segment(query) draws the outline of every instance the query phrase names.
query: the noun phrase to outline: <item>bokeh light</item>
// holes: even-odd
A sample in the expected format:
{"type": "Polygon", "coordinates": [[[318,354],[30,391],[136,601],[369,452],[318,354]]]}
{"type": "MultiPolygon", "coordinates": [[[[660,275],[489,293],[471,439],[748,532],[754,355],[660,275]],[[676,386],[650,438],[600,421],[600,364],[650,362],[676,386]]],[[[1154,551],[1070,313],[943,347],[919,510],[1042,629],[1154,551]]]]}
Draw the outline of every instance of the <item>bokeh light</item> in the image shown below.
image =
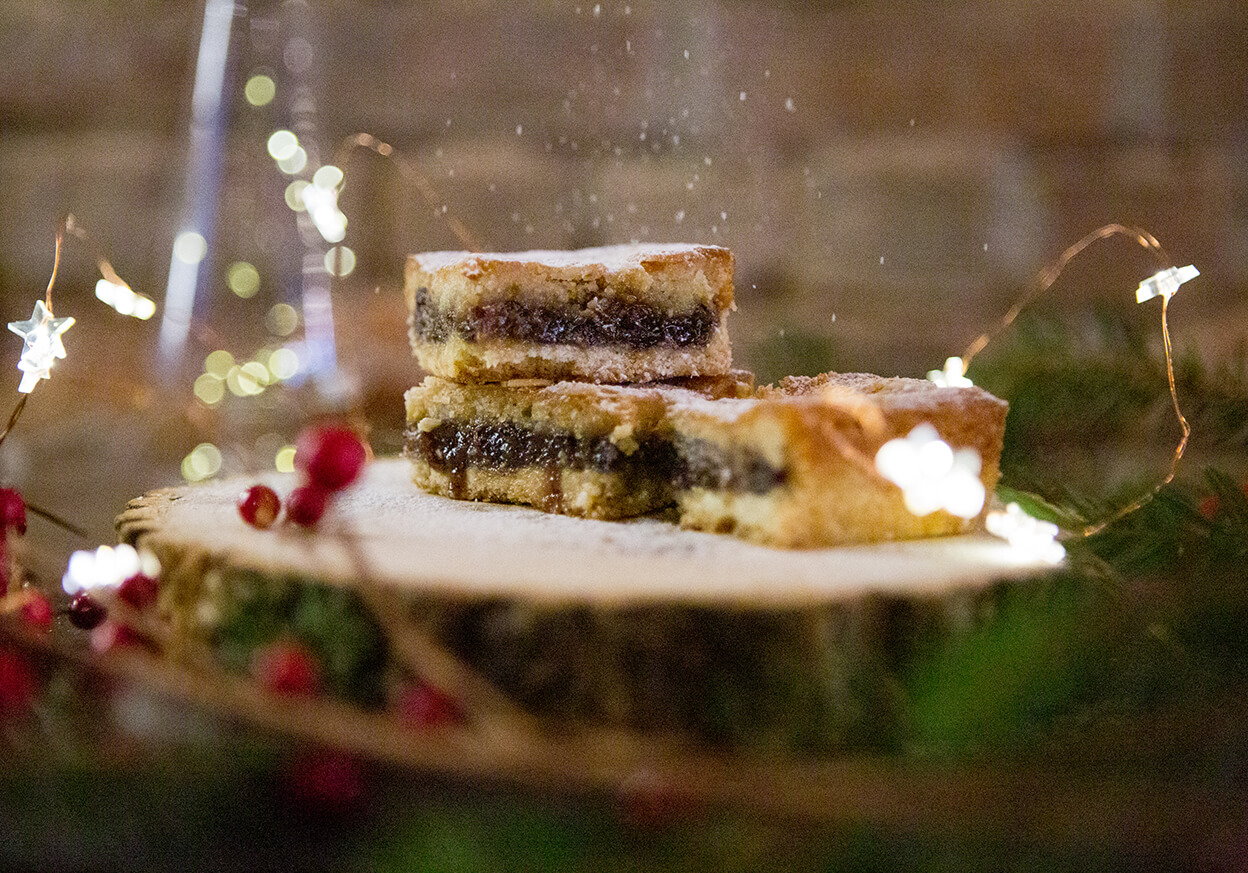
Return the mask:
{"type": "Polygon", "coordinates": [[[294,461],[296,449],[295,445],[285,445],[277,451],[275,458],[275,470],[286,473],[294,472],[295,467],[294,461]]]}
{"type": "Polygon", "coordinates": [[[208,406],[215,406],[223,399],[225,391],[224,383],[221,377],[213,373],[203,373],[196,378],[193,384],[193,393],[198,400],[208,406]]]}
{"type": "Polygon", "coordinates": [[[302,195],[303,191],[308,187],[309,183],[305,180],[293,180],[286,188],[284,193],[285,201],[288,207],[296,212],[301,212],[306,209],[302,195]]]}
{"type": "Polygon", "coordinates": [[[215,350],[206,357],[204,369],[206,373],[212,374],[223,380],[230,370],[236,363],[233,355],[229,352],[225,350],[215,350]]]}
{"type": "Polygon", "coordinates": [[[281,348],[272,352],[268,359],[267,364],[269,371],[274,379],[284,381],[295,376],[299,370],[299,360],[297,354],[290,348],[281,348]]]}
{"type": "Polygon", "coordinates": [[[297,310],[289,304],[279,303],[270,308],[265,317],[265,324],[267,329],[276,336],[289,336],[298,327],[299,317],[297,310]]]}
{"type": "Polygon", "coordinates": [[[195,231],[184,231],[175,238],[173,249],[174,258],[186,264],[193,265],[200,263],[207,254],[207,243],[205,238],[199,233],[195,231]]]}
{"type": "Polygon", "coordinates": [[[223,459],[221,451],[214,445],[210,443],[201,443],[192,450],[183,460],[181,467],[182,475],[187,481],[194,482],[202,481],[215,475],[220,471],[223,459]]]}
{"type": "Polygon", "coordinates": [[[262,107],[268,105],[276,97],[276,84],[272,77],[266,74],[258,73],[249,77],[244,88],[244,96],[248,103],[255,107],[262,107]]]}
{"type": "Polygon", "coordinates": [[[246,299],[253,297],[258,291],[260,286],[260,276],[256,267],[249,263],[240,261],[230,265],[227,270],[227,284],[231,291],[239,297],[246,299]]]}
{"type": "Polygon", "coordinates": [[[327,251],[324,260],[326,270],[332,275],[339,277],[345,277],[351,274],[356,266],[356,256],[353,250],[346,246],[335,246],[327,251]]]}
{"type": "Polygon", "coordinates": [[[267,142],[267,151],[276,162],[288,159],[300,149],[297,137],[293,132],[286,130],[279,130],[272,133],[267,142]]]}

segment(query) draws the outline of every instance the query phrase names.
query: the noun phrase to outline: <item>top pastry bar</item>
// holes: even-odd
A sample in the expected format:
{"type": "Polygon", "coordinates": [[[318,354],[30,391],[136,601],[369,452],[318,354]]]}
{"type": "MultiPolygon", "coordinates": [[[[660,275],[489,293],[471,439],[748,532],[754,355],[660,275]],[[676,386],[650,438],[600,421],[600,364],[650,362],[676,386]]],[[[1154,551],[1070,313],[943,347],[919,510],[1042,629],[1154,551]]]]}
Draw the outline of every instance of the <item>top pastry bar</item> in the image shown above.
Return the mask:
{"type": "Polygon", "coordinates": [[[433,252],[408,257],[405,290],[410,316],[410,338],[418,362],[427,373],[458,382],[489,382],[525,378],[586,380],[606,383],[645,382],[676,377],[725,375],[732,366],[726,318],[733,305],[733,255],[724,247],[681,244],[615,245],[570,251],[532,251],[512,253],[433,252]]]}

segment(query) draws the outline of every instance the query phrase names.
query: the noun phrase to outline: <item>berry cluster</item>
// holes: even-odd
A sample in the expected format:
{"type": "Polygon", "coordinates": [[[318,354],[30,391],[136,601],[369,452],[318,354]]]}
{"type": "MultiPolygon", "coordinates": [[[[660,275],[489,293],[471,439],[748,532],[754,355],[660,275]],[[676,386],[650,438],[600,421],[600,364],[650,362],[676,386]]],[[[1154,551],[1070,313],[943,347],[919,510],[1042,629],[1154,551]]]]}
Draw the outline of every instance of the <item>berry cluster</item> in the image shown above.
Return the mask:
{"type": "MultiPolygon", "coordinates": [[[[18,490],[10,488],[0,488],[0,598],[8,593],[14,574],[14,565],[10,551],[10,535],[23,537],[27,530],[26,505],[18,490]]],[[[33,588],[27,588],[22,591],[22,596],[25,601],[18,612],[20,619],[28,626],[41,631],[48,631],[52,628],[53,610],[51,603],[43,593],[33,588]]]]}
{"type": "Polygon", "coordinates": [[[12,563],[9,552],[9,534],[24,535],[26,530],[26,506],[18,490],[7,488],[0,488],[0,597],[4,596],[8,590],[12,567],[12,563]]]}
{"type": "MultiPolygon", "coordinates": [[[[38,677],[29,660],[17,651],[0,649],[0,721],[21,716],[26,713],[38,690],[38,677]]],[[[11,488],[0,488],[0,598],[8,594],[14,571],[14,564],[9,550],[10,535],[23,536],[26,531],[26,505],[19,492],[11,488]]],[[[40,630],[51,630],[53,612],[50,602],[42,593],[31,588],[22,592],[26,602],[17,613],[19,620],[28,626],[40,630]]]]}
{"type": "MultiPolygon", "coordinates": [[[[302,472],[304,481],[290,493],[286,501],[286,514],[289,521],[303,527],[313,527],[320,521],[334,495],[356,481],[362,472],[367,456],[367,449],[354,431],[338,426],[321,426],[303,430],[296,444],[295,465],[302,472]]],[[[273,489],[264,485],[253,485],[239,497],[238,508],[241,516],[249,524],[265,530],[275,523],[281,511],[281,500],[273,489]]]]}

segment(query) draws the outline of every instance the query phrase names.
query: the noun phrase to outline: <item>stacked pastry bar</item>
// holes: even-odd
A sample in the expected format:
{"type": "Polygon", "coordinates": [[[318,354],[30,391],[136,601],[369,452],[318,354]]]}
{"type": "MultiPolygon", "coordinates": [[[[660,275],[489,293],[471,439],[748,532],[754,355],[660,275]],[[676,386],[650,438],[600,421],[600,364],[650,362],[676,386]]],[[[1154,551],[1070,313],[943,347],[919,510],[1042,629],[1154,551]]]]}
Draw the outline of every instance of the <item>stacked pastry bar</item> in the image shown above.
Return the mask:
{"type": "Polygon", "coordinates": [[[874,473],[869,461],[883,443],[926,421],[954,448],[974,448],[982,458],[981,481],[989,491],[997,479],[1006,404],[977,388],[940,388],[929,382],[849,374],[787,379],[777,386],[754,390],[749,374],[732,371],[725,318],[732,305],[732,257],[717,247],[629,247],[506,255],[441,253],[412,256],[406,274],[413,347],[419,362],[431,375],[406,395],[408,428],[405,449],[419,487],[455,498],[529,504],[549,511],[599,518],[624,518],[675,505],[682,525],[781,546],[808,547],[961,532],[976,523],[941,511],[918,517],[906,510],[900,489],[874,473]]]}
{"type": "Polygon", "coordinates": [[[725,318],[733,306],[733,258],[727,249],[711,246],[670,245],[666,246],[615,246],[568,251],[535,251],[509,254],[429,253],[409,257],[405,285],[413,349],[421,366],[430,373],[461,382],[483,382],[517,378],[584,379],[600,382],[642,382],[675,377],[725,374],[732,359],[725,318]]]}

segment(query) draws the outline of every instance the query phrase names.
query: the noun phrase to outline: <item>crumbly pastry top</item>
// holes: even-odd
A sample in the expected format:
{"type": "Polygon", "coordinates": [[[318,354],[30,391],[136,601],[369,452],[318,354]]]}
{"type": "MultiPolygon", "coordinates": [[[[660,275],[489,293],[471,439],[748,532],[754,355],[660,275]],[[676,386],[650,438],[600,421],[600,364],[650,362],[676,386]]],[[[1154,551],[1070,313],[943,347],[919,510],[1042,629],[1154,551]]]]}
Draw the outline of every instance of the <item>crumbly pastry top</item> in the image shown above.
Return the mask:
{"type": "Polygon", "coordinates": [[[503,253],[478,253],[463,251],[426,252],[412,255],[412,261],[425,272],[457,272],[470,276],[481,271],[489,264],[533,264],[560,270],[590,270],[596,268],[612,273],[634,268],[684,264],[710,259],[732,259],[729,250],[718,246],[678,243],[659,244],[625,244],[570,250],[537,250],[503,253]]]}
{"type": "Polygon", "coordinates": [[[885,413],[940,413],[944,416],[986,406],[1007,407],[1006,402],[977,387],[945,388],[926,380],[900,377],[885,377],[862,373],[825,373],[815,377],[789,376],[774,385],[760,386],[751,398],[727,398],[709,402],[703,397],[691,392],[674,392],[670,395],[674,408],[681,408],[732,421],[749,412],[779,403],[843,406],[848,403],[865,402],[885,413]]]}

